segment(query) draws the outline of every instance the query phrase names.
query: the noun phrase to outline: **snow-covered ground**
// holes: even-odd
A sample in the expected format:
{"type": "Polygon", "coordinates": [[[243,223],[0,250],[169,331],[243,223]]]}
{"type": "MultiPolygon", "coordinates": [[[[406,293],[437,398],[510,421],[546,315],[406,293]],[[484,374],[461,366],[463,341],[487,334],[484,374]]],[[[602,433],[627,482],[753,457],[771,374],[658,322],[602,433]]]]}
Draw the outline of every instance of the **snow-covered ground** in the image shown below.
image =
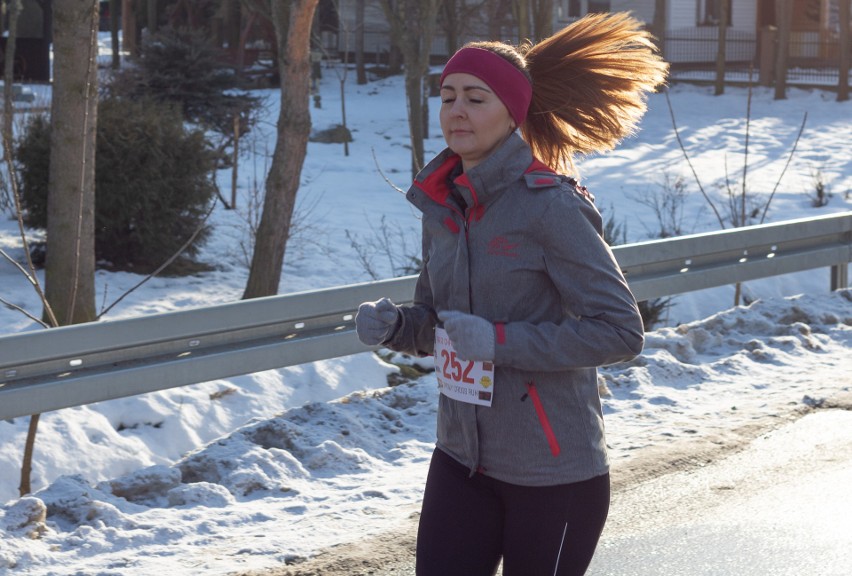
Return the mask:
{"type": "MultiPolygon", "coordinates": [[[[220,574],[281,564],[330,545],[388,530],[417,509],[433,441],[437,389],[432,375],[389,389],[386,376],[399,369],[367,353],[49,413],[42,416],[34,462],[34,495],[16,498],[27,419],[0,422],[0,514],[0,574],[220,574]]],[[[664,324],[648,334],[645,352],[635,361],[603,369],[601,379],[611,459],[617,468],[643,448],[694,438],[712,438],[765,418],[782,417],[852,386],[852,292],[829,293],[829,270],[815,271],[746,283],[750,306],[733,308],[733,288],[725,287],[676,297],[664,324]]],[[[397,262],[418,251],[419,224],[416,213],[378,170],[400,188],[408,187],[410,162],[402,78],[386,78],[358,87],[351,72],[345,86],[348,123],[354,137],[347,157],[341,145],[310,143],[297,214],[300,233],[289,243],[280,292],[300,291],[371,280],[355,247],[372,247],[387,232],[397,262]]],[[[747,189],[754,198],[766,198],[778,181],[806,111],[808,123],[768,212],[767,222],[849,211],[852,206],[852,102],[837,103],[832,92],[791,89],[787,100],[775,101],[771,89],[755,88],[749,139],[747,189]],[[816,178],[832,193],[827,206],[817,209],[810,205],[816,178]]],[[[655,94],[639,133],[611,153],[581,162],[582,180],[595,194],[603,214],[625,225],[628,243],[657,236],[661,224],[649,204],[663,199],[665,186],[682,178],[687,190],[681,211],[669,222],[685,234],[719,229],[678,148],[664,95],[655,94]]],[[[237,210],[216,209],[212,217],[215,231],[199,257],[216,269],[193,278],[156,278],[125,298],[104,320],[238,301],[248,274],[243,247],[248,240],[254,190],[261,189],[273,146],[278,107],[276,90],[258,92],[265,97],[266,120],[243,142],[237,210]]],[[[669,92],[682,137],[704,187],[723,212],[725,175],[739,191],[743,169],[747,90],[733,87],[717,98],[706,88],[676,85],[669,92]]],[[[16,268],[0,258],[0,297],[39,315],[36,293],[16,268]]],[[[321,84],[322,108],[311,110],[316,130],[340,123],[339,80],[335,69],[325,69],[321,84]]],[[[109,303],[140,280],[134,274],[98,271],[98,302],[109,303]]],[[[24,258],[15,222],[5,215],[0,220],[0,247],[16,259],[24,258]]],[[[1,308],[0,334],[41,329],[19,312],[1,308]]],[[[433,98],[428,155],[443,148],[433,98]]],[[[372,264],[381,278],[391,275],[396,264],[376,250],[372,264]]],[[[220,173],[220,187],[229,198],[231,172],[220,173]]]]}

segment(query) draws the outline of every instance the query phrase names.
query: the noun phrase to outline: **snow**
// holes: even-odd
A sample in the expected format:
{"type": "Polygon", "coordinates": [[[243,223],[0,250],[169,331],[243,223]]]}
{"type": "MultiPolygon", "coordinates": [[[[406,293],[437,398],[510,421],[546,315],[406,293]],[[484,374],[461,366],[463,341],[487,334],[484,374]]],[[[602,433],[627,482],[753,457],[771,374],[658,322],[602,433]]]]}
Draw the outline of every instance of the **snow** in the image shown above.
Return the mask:
{"type": "MultiPolygon", "coordinates": [[[[432,374],[389,388],[387,379],[406,363],[428,368],[430,361],[366,353],[48,413],[41,419],[34,461],[32,495],[18,499],[19,470],[28,418],[0,421],[0,574],[222,574],[271,567],[306,557],[325,547],[393,529],[417,510],[435,435],[436,385],[432,374]]],[[[645,352],[634,361],[602,369],[600,379],[611,459],[616,470],[643,449],[696,438],[723,438],[731,431],[768,418],[782,419],[852,387],[852,291],[829,292],[829,271],[823,269],[746,283],[747,306],[734,307],[732,286],[677,296],[663,324],[648,334],[645,352]]],[[[280,292],[295,292],[371,280],[355,248],[374,245],[383,232],[390,236],[390,255],[374,251],[371,264],[379,277],[387,277],[419,249],[419,220],[407,202],[383,177],[404,189],[411,175],[402,78],[377,79],[358,87],[351,73],[346,84],[346,110],[353,137],[348,158],[340,145],[309,143],[298,207],[299,232],[289,243],[280,292]]],[[[850,210],[852,102],[837,103],[832,92],[791,89],[786,100],[774,101],[772,89],[754,89],[746,181],[749,193],[765,199],[778,181],[806,111],[808,116],[804,133],[767,214],[768,223],[850,210]],[[827,206],[814,209],[808,196],[817,172],[833,193],[827,206]]],[[[661,225],[647,203],[666,179],[683,178],[687,188],[682,214],[675,220],[685,234],[720,228],[697,187],[677,143],[663,94],[654,94],[639,133],[610,154],[584,159],[579,168],[605,214],[626,225],[628,242],[656,236],[661,225]]],[[[278,103],[277,91],[265,90],[266,120],[243,142],[237,210],[214,210],[215,233],[198,257],[216,269],[193,278],[155,278],[125,298],[104,320],[206,306],[239,300],[248,274],[244,247],[256,199],[272,150],[278,103]]],[[[675,84],[669,93],[682,137],[705,189],[721,205],[726,173],[737,190],[742,184],[747,90],[733,87],[717,98],[706,88],[675,84]]],[[[25,277],[5,260],[0,260],[0,297],[39,315],[41,308],[25,277]]],[[[311,108],[314,127],[322,130],[340,122],[339,80],[334,69],[326,68],[321,83],[322,109],[311,108]]],[[[98,302],[110,303],[141,279],[132,273],[98,271],[98,302]]],[[[0,218],[0,248],[22,262],[24,255],[14,220],[0,218]]],[[[41,329],[19,312],[1,308],[0,334],[41,329]]],[[[428,156],[442,149],[436,99],[432,99],[428,156]]],[[[225,197],[230,197],[230,171],[218,176],[225,197]]],[[[43,103],[45,87],[32,87],[43,103]]]]}

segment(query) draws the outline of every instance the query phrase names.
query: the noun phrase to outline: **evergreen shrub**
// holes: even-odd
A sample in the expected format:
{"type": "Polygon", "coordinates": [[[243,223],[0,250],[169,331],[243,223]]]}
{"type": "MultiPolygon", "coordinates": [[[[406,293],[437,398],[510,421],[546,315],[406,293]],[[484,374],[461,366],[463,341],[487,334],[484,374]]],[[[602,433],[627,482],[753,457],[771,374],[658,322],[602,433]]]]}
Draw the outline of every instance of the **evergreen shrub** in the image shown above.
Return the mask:
{"type": "Polygon", "coordinates": [[[114,75],[104,90],[109,95],[132,99],[149,98],[177,104],[188,121],[229,137],[233,132],[234,116],[240,116],[240,134],[247,134],[254,123],[259,100],[241,89],[242,81],[227,63],[222,51],[212,45],[203,32],[183,29],[164,28],[161,32],[145,39],[140,46],[139,55],[114,75]]]}
{"type": "MultiPolygon", "coordinates": [[[[214,157],[202,131],[185,127],[180,109],[172,105],[147,99],[131,101],[112,97],[99,103],[96,157],[95,194],[96,257],[101,265],[144,273],[152,271],[175,254],[197,229],[202,229],[195,241],[184,253],[184,257],[194,257],[210,232],[203,222],[216,191],[213,179],[214,157]]],[[[50,127],[49,120],[45,115],[31,118],[16,149],[16,159],[21,177],[21,190],[25,224],[36,228],[46,228],[50,127]]]]}

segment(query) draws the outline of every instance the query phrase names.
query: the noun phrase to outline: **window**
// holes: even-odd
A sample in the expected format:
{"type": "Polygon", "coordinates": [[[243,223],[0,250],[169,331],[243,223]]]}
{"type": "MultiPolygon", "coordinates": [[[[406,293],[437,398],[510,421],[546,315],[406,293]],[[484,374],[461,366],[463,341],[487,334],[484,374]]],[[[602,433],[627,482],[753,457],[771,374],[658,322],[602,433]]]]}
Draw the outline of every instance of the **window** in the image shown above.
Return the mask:
{"type": "Polygon", "coordinates": [[[732,0],[703,0],[704,8],[703,18],[699,23],[700,25],[711,26],[718,26],[722,13],[722,2],[726,3],[727,12],[726,25],[731,27],[732,23],[732,0]]]}

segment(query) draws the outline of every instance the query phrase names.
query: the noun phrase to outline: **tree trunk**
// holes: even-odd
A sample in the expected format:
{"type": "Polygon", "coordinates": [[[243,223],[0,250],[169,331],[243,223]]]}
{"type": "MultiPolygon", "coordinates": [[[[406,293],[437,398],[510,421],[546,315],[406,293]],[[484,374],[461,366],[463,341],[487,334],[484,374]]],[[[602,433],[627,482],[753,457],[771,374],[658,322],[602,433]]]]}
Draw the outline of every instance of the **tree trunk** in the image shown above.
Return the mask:
{"type": "Polygon", "coordinates": [[[534,32],[536,40],[541,40],[550,36],[553,34],[553,22],[554,18],[553,11],[553,0],[533,0],[533,14],[534,32]]]}
{"type": "Polygon", "coordinates": [[[32,492],[31,479],[32,463],[38,426],[40,419],[40,414],[35,414],[30,416],[28,431],[25,442],[24,454],[22,462],[19,489],[19,495],[22,497],[32,492]]]}
{"type": "Polygon", "coordinates": [[[490,39],[502,39],[503,36],[502,31],[504,25],[510,18],[514,0],[494,0],[486,3],[487,16],[488,22],[488,34],[490,39]]]}
{"type": "Polygon", "coordinates": [[[156,34],[158,31],[158,18],[159,20],[158,11],[157,0],[147,0],[147,28],[150,35],[156,34]]]}
{"type": "Polygon", "coordinates": [[[444,0],[442,4],[441,10],[443,14],[442,22],[446,40],[446,48],[448,57],[453,55],[459,49],[459,40],[460,16],[456,0],[444,0]]]}
{"type": "Polygon", "coordinates": [[[839,48],[840,52],[839,61],[839,80],[837,101],[845,101],[849,99],[849,83],[850,51],[852,48],[850,41],[850,4],[852,4],[852,0],[839,0],[839,48]]]}
{"type": "Polygon", "coordinates": [[[726,0],[722,0],[719,5],[720,11],[718,29],[718,39],[716,61],[715,96],[724,94],[726,66],[726,47],[727,31],[728,9],[728,4],[726,0]]]}
{"type": "Polygon", "coordinates": [[[530,20],[529,16],[530,10],[530,0],[514,0],[513,5],[514,12],[516,23],[517,21],[518,43],[532,38],[530,27],[530,20]]]}
{"type": "Polygon", "coordinates": [[[227,45],[229,53],[234,57],[236,56],[241,34],[242,10],[242,3],[238,0],[225,0],[223,11],[223,35],[224,41],[227,45]]]}
{"type": "Polygon", "coordinates": [[[319,0],[294,0],[290,3],[272,2],[273,18],[279,53],[278,63],[281,80],[281,104],[279,116],[277,141],[266,183],[266,192],[261,220],[258,229],[250,272],[243,298],[270,296],[277,293],[283,267],[286,244],[290,234],[291,223],[311,126],[309,104],[311,79],[310,56],[310,40],[311,24],[319,0]]]}
{"type": "Polygon", "coordinates": [[[400,48],[394,41],[391,41],[388,54],[387,74],[392,75],[398,75],[402,72],[403,58],[400,48]]]}
{"type": "MultiPolygon", "coordinates": [[[[46,316],[63,325],[92,321],[96,319],[94,291],[95,254],[94,249],[94,196],[95,142],[97,118],[97,39],[99,3],[95,0],[63,0],[53,4],[52,27],[54,54],[54,77],[51,110],[51,145],[49,175],[47,241],[45,275],[45,298],[53,312],[44,311],[46,316]]],[[[40,414],[34,414],[30,418],[21,469],[19,492],[21,496],[31,493],[31,471],[40,414]]]]}
{"type": "Polygon", "coordinates": [[[138,31],[137,8],[136,3],[132,0],[122,0],[122,46],[123,50],[133,56],[138,55],[138,31]]]}
{"type": "Polygon", "coordinates": [[[486,4],[487,23],[488,31],[488,37],[492,39],[500,38],[501,34],[501,29],[502,19],[500,11],[500,2],[492,2],[486,4]]]}
{"type": "Polygon", "coordinates": [[[791,27],[792,13],[792,0],[776,0],[776,13],[778,28],[778,41],[776,66],[775,93],[774,98],[777,100],[782,99],[786,99],[786,89],[788,62],[788,57],[791,27]]]}
{"type": "MultiPolygon", "coordinates": [[[[3,159],[7,164],[7,168],[11,163],[13,153],[14,119],[13,95],[14,81],[14,63],[16,55],[17,24],[21,9],[21,0],[10,0],[8,7],[8,31],[5,55],[4,53],[3,122],[2,131],[3,159]]],[[[3,186],[4,197],[0,205],[0,209],[15,207],[17,204],[12,197],[12,186],[3,186]]],[[[10,172],[10,178],[14,176],[10,172]]]]}
{"type": "Polygon", "coordinates": [[[109,5],[110,15],[110,26],[112,50],[112,68],[116,70],[120,68],[119,31],[119,12],[120,0],[110,0],[109,5]]]}
{"type": "Polygon", "coordinates": [[[427,80],[432,42],[440,0],[402,0],[392,5],[389,0],[381,0],[381,5],[390,27],[392,41],[401,50],[405,67],[405,82],[412,156],[412,178],[424,164],[424,126],[425,118],[428,113],[428,90],[424,90],[424,84],[427,80]]]}
{"type": "Polygon", "coordinates": [[[667,0],[655,0],[653,21],[652,26],[652,32],[656,39],[656,43],[661,55],[665,58],[665,41],[667,21],[667,0]]]}
{"type": "Polygon", "coordinates": [[[406,66],[405,73],[405,85],[408,104],[410,138],[412,147],[411,164],[412,177],[414,177],[424,165],[425,154],[424,149],[422,89],[422,75],[416,70],[406,66]]]}
{"type": "Polygon", "coordinates": [[[356,0],[355,29],[355,57],[357,80],[357,85],[362,85],[367,84],[367,80],[364,51],[365,37],[364,21],[365,17],[365,0],[356,0]]]}
{"type": "Polygon", "coordinates": [[[97,38],[98,4],[96,0],[62,0],[53,4],[54,79],[51,112],[51,144],[49,178],[47,240],[45,275],[45,294],[61,326],[96,320],[94,283],[95,265],[94,238],[94,209],[95,199],[94,180],[97,114],[97,38]]]}

